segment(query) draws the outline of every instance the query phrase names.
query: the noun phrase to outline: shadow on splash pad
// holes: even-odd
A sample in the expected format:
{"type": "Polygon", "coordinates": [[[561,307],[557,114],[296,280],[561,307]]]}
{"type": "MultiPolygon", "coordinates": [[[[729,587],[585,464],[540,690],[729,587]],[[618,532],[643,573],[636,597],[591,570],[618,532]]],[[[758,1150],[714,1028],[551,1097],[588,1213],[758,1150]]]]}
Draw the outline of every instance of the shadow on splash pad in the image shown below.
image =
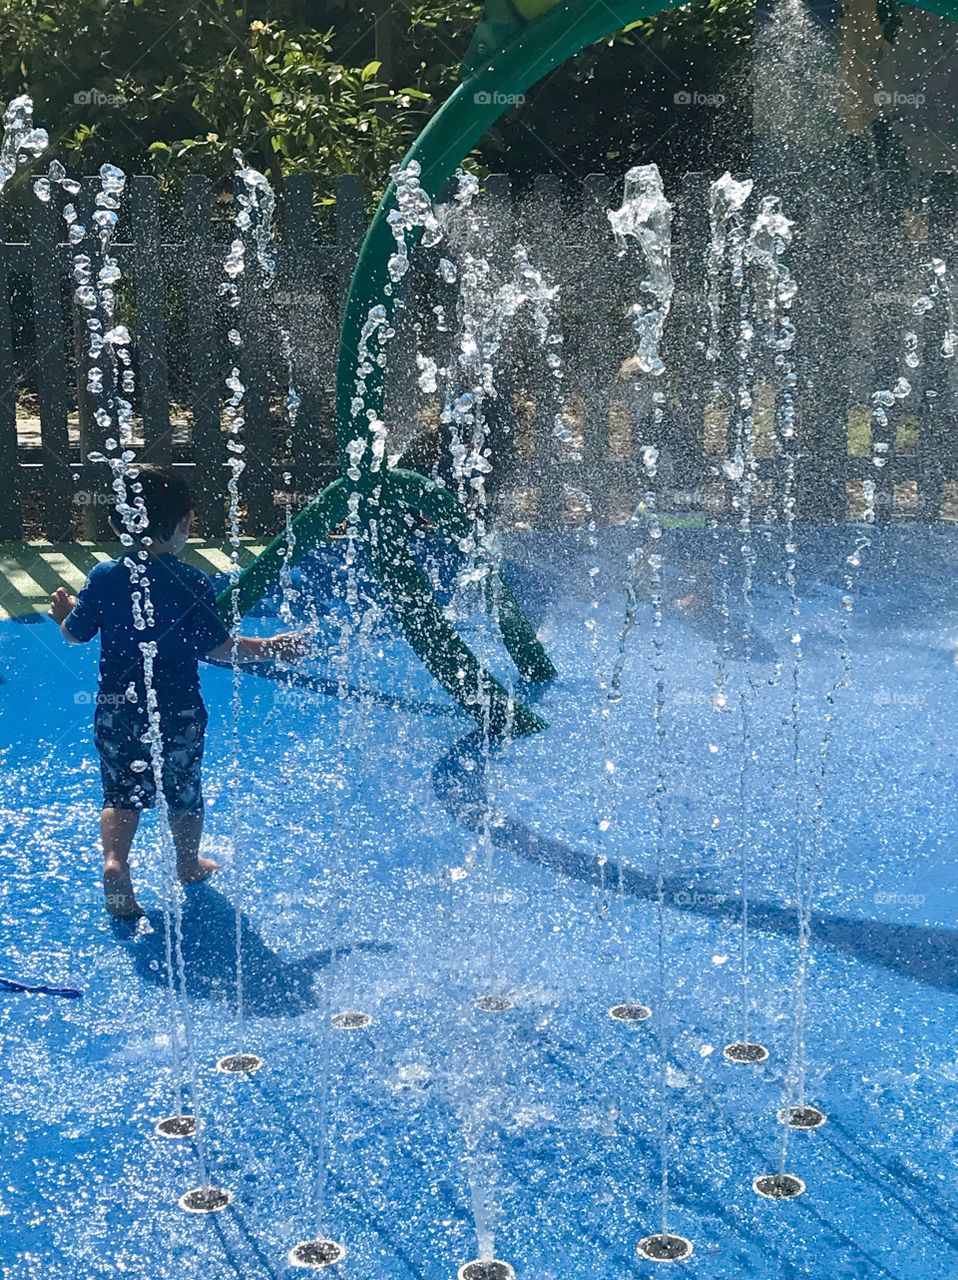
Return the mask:
{"type": "MultiPolygon", "coordinates": [[[[207,881],[189,888],[182,907],[182,946],[187,994],[190,998],[229,1002],[235,998],[235,905],[207,881]]],[[[316,989],[315,976],[329,965],[332,952],[327,948],[294,960],[287,960],[272,949],[247,915],[241,911],[243,972],[245,1007],[250,1017],[283,1018],[297,1015],[319,1007],[324,994],[316,989]]],[[[161,912],[149,912],[148,919],[153,931],[134,935],[118,926],[114,933],[131,954],[137,974],[145,981],[157,985],[166,985],[164,920],[161,912]]],[[[374,942],[357,942],[337,947],[337,957],[359,950],[386,954],[392,947],[374,942]]]]}

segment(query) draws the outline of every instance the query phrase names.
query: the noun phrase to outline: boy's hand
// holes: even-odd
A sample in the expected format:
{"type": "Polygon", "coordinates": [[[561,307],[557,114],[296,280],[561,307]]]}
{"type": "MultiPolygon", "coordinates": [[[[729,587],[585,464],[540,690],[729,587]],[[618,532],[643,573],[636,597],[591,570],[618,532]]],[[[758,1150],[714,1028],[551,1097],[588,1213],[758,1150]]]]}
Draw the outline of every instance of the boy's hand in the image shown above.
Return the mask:
{"type": "Polygon", "coordinates": [[[230,637],[205,656],[217,662],[229,663],[234,661],[249,662],[278,659],[293,662],[304,656],[312,646],[314,635],[313,628],[297,632],[281,633],[271,637],[230,637]]]}
{"type": "Polygon", "coordinates": [[[76,604],[76,597],[70,593],[65,587],[61,586],[51,595],[48,615],[58,624],[62,624],[66,618],[72,611],[76,604]]]}
{"type": "Polygon", "coordinates": [[[296,632],[281,633],[274,636],[268,641],[271,656],[289,662],[297,661],[305,655],[311,647],[314,637],[312,630],[305,630],[296,632]]]}

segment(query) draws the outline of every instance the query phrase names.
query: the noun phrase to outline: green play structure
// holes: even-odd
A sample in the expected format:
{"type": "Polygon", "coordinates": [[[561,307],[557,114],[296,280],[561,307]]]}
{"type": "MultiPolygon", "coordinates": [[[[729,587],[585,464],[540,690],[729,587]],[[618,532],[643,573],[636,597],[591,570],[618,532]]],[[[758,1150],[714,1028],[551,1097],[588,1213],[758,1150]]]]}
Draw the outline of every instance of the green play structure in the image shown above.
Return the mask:
{"type": "MultiPolygon", "coordinates": [[[[395,181],[387,189],[369,226],[353,275],[342,322],[337,379],[337,447],[342,475],[301,511],[294,523],[297,557],[316,545],[349,516],[350,495],[359,493],[359,505],[352,518],[368,548],[369,562],[407,640],[437,681],[478,719],[487,715],[490,732],[530,733],[546,726],[523,702],[512,704],[505,688],[481,665],[438,606],[409,548],[410,516],[424,514],[442,534],[457,542],[471,533],[471,516],[453,493],[416,472],[380,466],[374,458],[368,414],[383,418],[383,370],[375,359],[362,360],[373,307],[384,326],[391,320],[395,303],[387,262],[397,246],[387,219],[395,204],[395,181]],[[362,438],[366,446],[358,463],[350,459],[350,444],[362,438]],[[476,694],[483,686],[488,693],[488,714],[476,694]],[[359,472],[359,479],[346,478],[347,467],[359,472]]],[[[421,133],[402,161],[402,169],[417,161],[422,189],[434,199],[478,141],[513,100],[553,69],[593,43],[679,3],[674,0],[490,0],[464,62],[462,82],[421,133]]],[[[487,586],[488,603],[494,608],[505,645],[521,677],[530,682],[550,680],[557,673],[507,584],[499,579],[487,586]]],[[[277,586],[288,549],[282,534],[240,575],[237,591],[241,614],[277,586]]],[[[925,0],[921,6],[951,19],[958,14],[957,0],[925,0]]],[[[220,607],[227,618],[232,607],[232,590],[221,596],[220,607]]]]}

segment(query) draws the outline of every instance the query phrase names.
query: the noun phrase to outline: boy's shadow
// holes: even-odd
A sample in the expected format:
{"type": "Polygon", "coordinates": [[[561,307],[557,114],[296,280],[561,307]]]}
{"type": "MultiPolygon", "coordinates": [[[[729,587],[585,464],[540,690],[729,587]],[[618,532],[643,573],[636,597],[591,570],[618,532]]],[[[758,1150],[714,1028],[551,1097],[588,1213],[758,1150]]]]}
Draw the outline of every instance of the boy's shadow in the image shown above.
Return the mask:
{"type": "MultiPolygon", "coordinates": [[[[187,997],[232,1003],[236,995],[236,917],[233,903],[211,884],[206,882],[188,888],[182,907],[182,951],[187,997]]],[[[317,973],[328,966],[333,955],[330,947],[289,962],[272,949],[242,910],[242,969],[245,1011],[252,1017],[275,1018],[296,1016],[317,1007],[321,999],[314,980],[317,973]]],[[[137,973],[146,981],[161,986],[167,983],[165,922],[161,910],[147,913],[153,930],[134,934],[117,923],[115,933],[131,953],[137,973]]],[[[388,953],[390,946],[369,942],[358,942],[336,948],[337,957],[358,950],[388,953]]],[[[174,940],[174,973],[176,968],[175,936],[174,940]]]]}

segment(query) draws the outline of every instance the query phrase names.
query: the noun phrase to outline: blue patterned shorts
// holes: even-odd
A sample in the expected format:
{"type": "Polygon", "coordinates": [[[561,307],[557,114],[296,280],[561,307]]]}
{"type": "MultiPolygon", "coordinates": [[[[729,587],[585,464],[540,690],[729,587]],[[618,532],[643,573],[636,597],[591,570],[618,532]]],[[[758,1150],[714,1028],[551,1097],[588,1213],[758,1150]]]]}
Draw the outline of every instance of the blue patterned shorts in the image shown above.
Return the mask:
{"type": "MultiPolygon", "coordinates": [[[[144,740],[147,730],[147,717],[141,706],[128,704],[115,706],[101,704],[97,706],[94,728],[94,742],[100,756],[104,807],[136,810],[153,807],[156,802],[156,790],[150,743],[144,740]]],[[[203,812],[201,768],[207,720],[206,708],[200,707],[185,711],[165,713],[161,718],[163,792],[170,812],[189,814],[203,812]]]]}

